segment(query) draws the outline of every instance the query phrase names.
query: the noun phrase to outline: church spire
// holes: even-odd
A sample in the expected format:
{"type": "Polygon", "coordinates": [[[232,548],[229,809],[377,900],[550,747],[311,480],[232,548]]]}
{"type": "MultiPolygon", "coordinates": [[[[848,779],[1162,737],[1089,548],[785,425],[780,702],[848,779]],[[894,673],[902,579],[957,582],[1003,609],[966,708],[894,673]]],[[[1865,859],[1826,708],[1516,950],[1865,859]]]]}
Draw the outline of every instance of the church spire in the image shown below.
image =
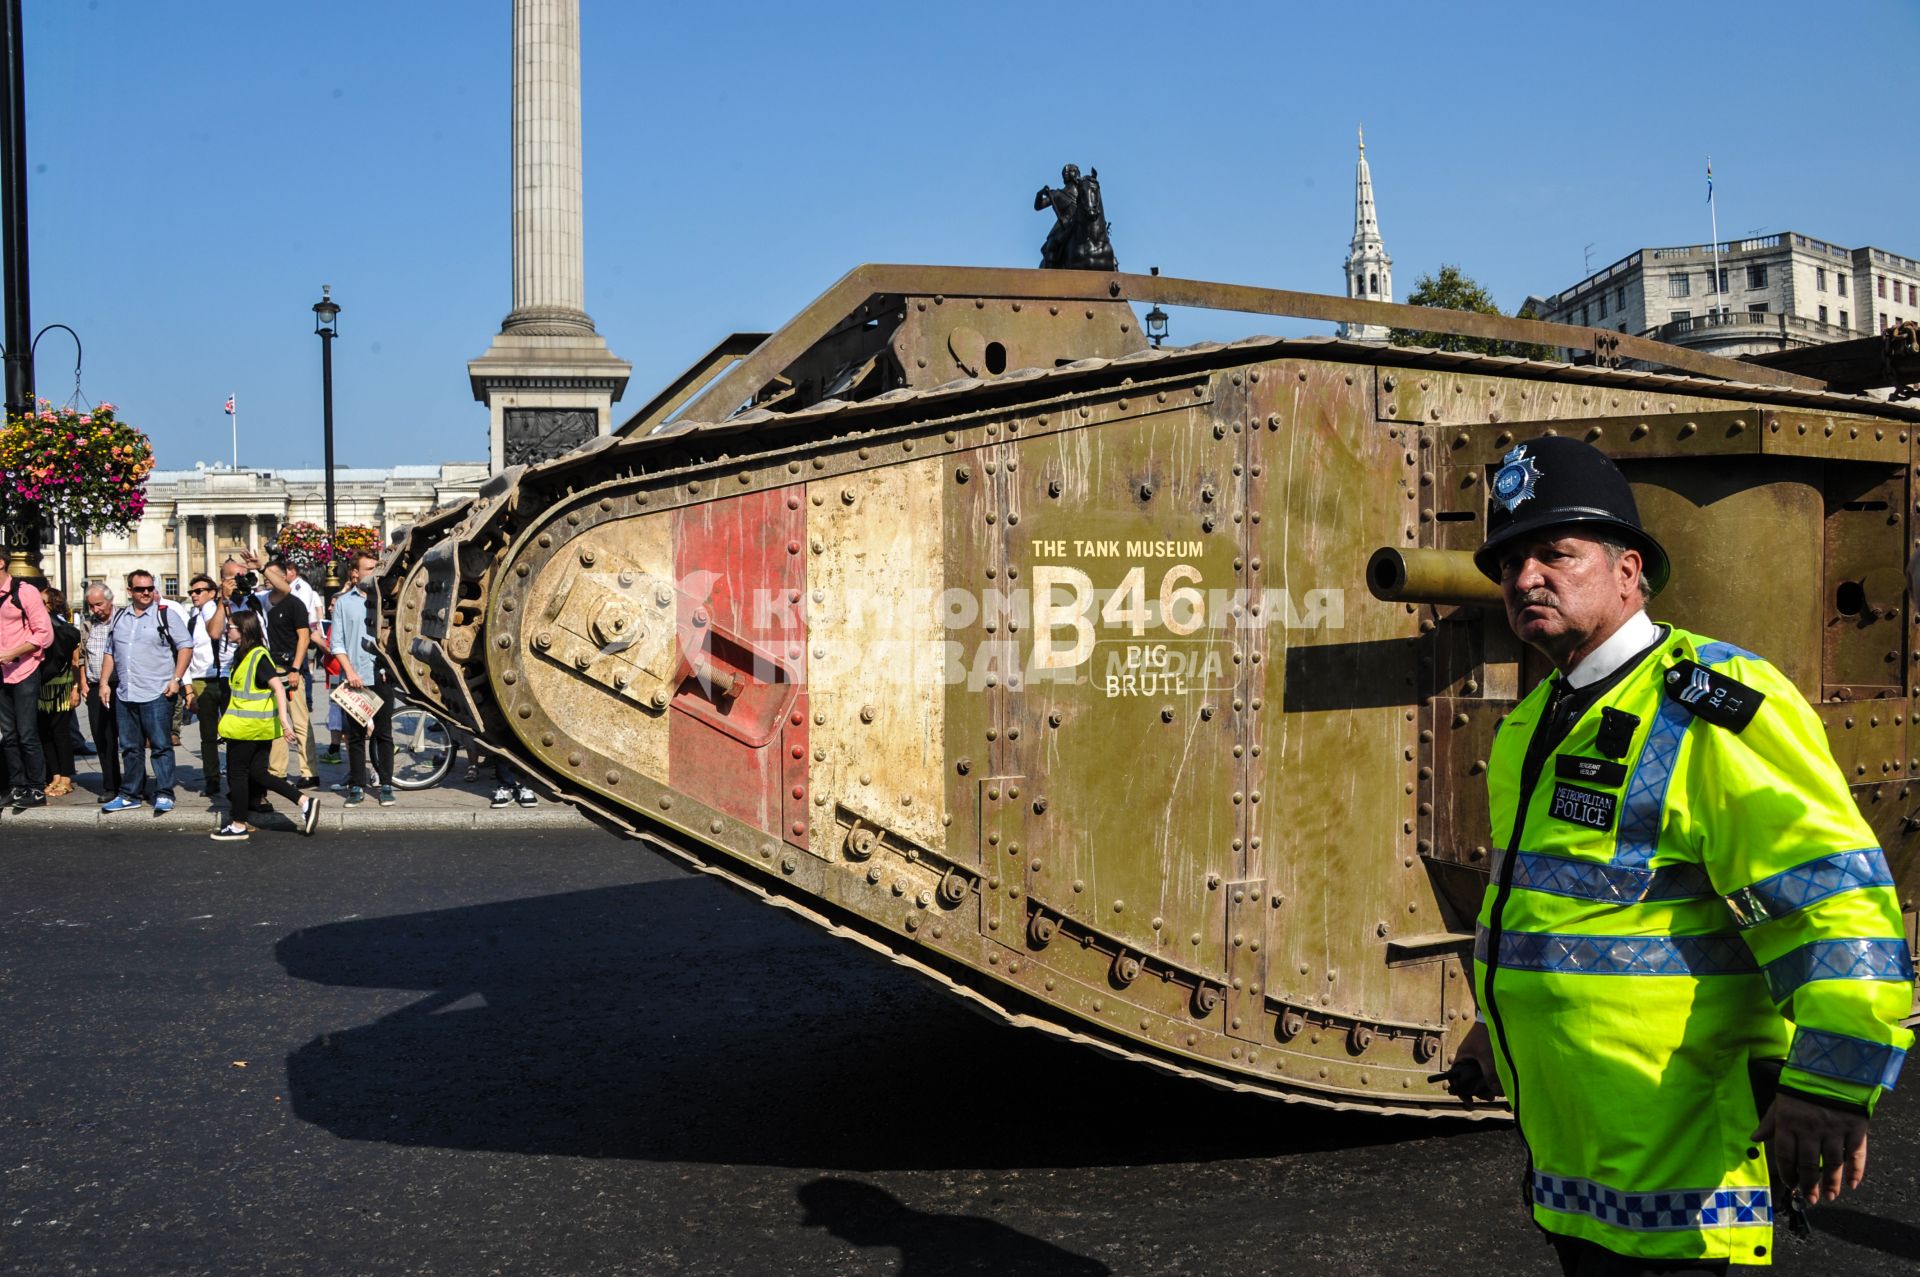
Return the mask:
{"type": "MultiPolygon", "coordinates": [[[[1362,127],[1359,132],[1355,198],[1355,225],[1345,269],[1348,297],[1392,302],[1391,260],[1381,239],[1362,127]]],[[[1375,325],[1340,325],[1337,336],[1358,340],[1386,340],[1388,333],[1386,327],[1375,325]]]]}

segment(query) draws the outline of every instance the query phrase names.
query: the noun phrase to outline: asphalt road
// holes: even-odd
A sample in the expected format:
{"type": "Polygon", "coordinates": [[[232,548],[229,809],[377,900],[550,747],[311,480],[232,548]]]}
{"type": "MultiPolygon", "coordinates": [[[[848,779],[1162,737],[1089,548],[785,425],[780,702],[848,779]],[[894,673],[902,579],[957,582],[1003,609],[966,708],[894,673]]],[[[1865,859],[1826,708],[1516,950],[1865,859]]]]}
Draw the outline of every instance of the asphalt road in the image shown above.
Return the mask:
{"type": "MultiPolygon", "coordinates": [[[[601,833],[287,835],[233,847],[182,834],[111,838],[0,828],[0,1271],[13,1273],[830,1274],[1525,1274],[1557,1272],[1517,1206],[1518,1145],[1504,1128],[1357,1118],[1218,1093],[994,1023],[870,954],[601,833]]],[[[1877,1120],[1868,1188],[1816,1216],[1817,1245],[1782,1249],[1777,1273],[1913,1274],[1920,1251],[1920,1078],[1877,1120]]]]}

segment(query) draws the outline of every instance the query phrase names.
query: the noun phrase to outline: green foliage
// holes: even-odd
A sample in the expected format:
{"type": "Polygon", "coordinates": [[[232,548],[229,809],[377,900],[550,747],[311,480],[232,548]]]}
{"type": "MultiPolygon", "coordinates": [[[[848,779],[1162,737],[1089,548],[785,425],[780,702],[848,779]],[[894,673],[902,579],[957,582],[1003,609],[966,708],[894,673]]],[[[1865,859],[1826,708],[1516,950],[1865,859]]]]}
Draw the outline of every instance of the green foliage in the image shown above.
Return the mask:
{"type": "MultiPolygon", "coordinates": [[[[1421,275],[1407,299],[1407,304],[1499,316],[1504,315],[1485,288],[1452,264],[1443,264],[1437,274],[1421,275]]],[[[1418,346],[1448,351],[1517,356],[1536,359],[1554,359],[1555,355],[1549,346],[1509,342],[1413,329],[1393,328],[1388,335],[1391,345],[1418,346]]],[[[1521,317],[1538,318],[1530,312],[1523,312],[1521,317]]]]}

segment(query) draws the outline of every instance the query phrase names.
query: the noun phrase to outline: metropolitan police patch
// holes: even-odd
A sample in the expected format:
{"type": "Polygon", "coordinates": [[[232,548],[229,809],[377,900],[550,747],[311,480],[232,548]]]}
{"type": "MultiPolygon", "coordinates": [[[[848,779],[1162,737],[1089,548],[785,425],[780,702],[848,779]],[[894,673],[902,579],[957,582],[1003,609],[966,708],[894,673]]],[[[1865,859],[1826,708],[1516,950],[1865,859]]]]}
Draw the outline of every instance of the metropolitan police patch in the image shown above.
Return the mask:
{"type": "Polygon", "coordinates": [[[1605,831],[1612,828],[1618,796],[1563,783],[1555,785],[1549,814],[1554,818],[1573,823],[1598,831],[1605,831]]]}
{"type": "Polygon", "coordinates": [[[1526,454],[1527,445],[1519,445],[1504,456],[1503,464],[1493,477],[1493,495],[1510,515],[1519,504],[1534,496],[1535,485],[1543,476],[1533,458],[1526,454]]]}

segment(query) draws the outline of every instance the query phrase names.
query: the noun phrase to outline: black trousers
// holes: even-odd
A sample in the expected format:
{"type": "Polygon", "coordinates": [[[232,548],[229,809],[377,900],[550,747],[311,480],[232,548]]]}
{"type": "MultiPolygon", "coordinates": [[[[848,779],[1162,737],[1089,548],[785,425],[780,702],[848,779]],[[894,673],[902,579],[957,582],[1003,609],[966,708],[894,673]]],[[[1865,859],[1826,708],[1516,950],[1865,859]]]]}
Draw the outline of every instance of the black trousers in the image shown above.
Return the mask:
{"type": "Polygon", "coordinates": [[[1621,1255],[1589,1241],[1554,1235],[1552,1241],[1566,1277],[1725,1277],[1729,1269],[1729,1261],[1696,1259],[1686,1260],[1653,1260],[1621,1255]]]}
{"type": "Polygon", "coordinates": [[[54,776],[63,776],[71,780],[74,775],[75,757],[72,738],[73,712],[71,708],[55,711],[37,710],[37,720],[39,733],[45,756],[49,782],[54,776]]]}
{"type": "Polygon", "coordinates": [[[196,713],[199,731],[203,776],[203,787],[212,794],[217,794],[221,787],[221,775],[219,721],[229,701],[229,686],[227,678],[210,678],[201,681],[201,687],[196,690],[196,713]]]}
{"type": "Polygon", "coordinates": [[[229,823],[246,823],[253,798],[269,791],[279,794],[293,802],[297,808],[302,796],[298,787],[286,778],[270,776],[268,766],[271,740],[240,740],[227,738],[227,776],[230,799],[229,823]]]}
{"type": "Polygon", "coordinates": [[[396,697],[393,689],[386,681],[383,675],[377,674],[374,682],[367,687],[380,698],[380,707],[376,712],[370,729],[362,727],[354,717],[343,712],[343,720],[347,738],[349,775],[348,782],[350,786],[365,788],[367,784],[367,746],[371,735],[374,756],[373,764],[383,783],[391,784],[394,748],[392,721],[396,697]]]}
{"type": "Polygon", "coordinates": [[[116,709],[110,706],[102,707],[97,694],[90,694],[86,699],[89,729],[101,769],[102,793],[111,796],[119,791],[121,783],[121,770],[116,709]]]}
{"type": "Polygon", "coordinates": [[[48,779],[38,724],[37,700],[43,673],[37,669],[19,682],[0,684],[0,749],[4,754],[9,783],[14,788],[44,789],[48,779]]]}

